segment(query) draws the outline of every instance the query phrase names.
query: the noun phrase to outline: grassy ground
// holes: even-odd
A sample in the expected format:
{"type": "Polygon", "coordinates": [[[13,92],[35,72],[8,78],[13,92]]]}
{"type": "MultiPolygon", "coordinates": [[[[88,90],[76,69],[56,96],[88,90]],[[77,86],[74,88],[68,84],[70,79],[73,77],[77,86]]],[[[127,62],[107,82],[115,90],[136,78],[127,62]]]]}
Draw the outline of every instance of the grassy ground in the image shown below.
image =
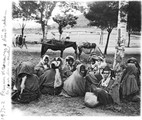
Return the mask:
{"type": "MultiPolygon", "coordinates": [[[[14,111],[17,109],[21,111],[23,115],[38,116],[113,116],[139,116],[140,114],[140,103],[130,102],[122,102],[119,106],[114,104],[114,105],[105,106],[101,106],[96,108],[89,108],[84,105],[84,99],[83,97],[79,97],[67,98],[59,96],[51,96],[49,95],[45,96],[43,94],[39,100],[26,105],[20,104],[16,104],[12,105],[13,112],[14,111]]],[[[31,52],[15,50],[13,52],[13,60],[12,65],[13,71],[17,65],[22,61],[25,61],[30,60],[35,64],[37,64],[39,62],[40,56],[39,58],[40,54],[39,52],[31,52]]],[[[140,62],[140,54],[126,54],[125,60],[130,57],[136,57],[140,62]]],[[[57,52],[47,52],[48,55],[54,57],[58,56],[60,54],[57,52]]],[[[112,62],[113,60],[113,54],[110,54],[107,56],[107,60],[112,62]]],[[[84,63],[85,62],[88,56],[82,55],[82,59],[84,63]]],[[[65,57],[70,54],[73,55],[75,54],[71,53],[66,53],[65,51],[64,56],[65,57]]]]}

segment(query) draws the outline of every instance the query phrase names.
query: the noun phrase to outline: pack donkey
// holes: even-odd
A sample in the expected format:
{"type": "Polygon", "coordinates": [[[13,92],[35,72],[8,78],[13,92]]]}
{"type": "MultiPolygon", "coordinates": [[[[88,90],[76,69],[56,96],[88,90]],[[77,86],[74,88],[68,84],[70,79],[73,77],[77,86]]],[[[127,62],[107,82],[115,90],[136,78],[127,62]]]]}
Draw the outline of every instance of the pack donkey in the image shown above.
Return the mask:
{"type": "Polygon", "coordinates": [[[77,58],[77,46],[76,42],[66,41],[62,41],[54,39],[50,39],[48,40],[46,41],[48,42],[44,42],[42,43],[41,52],[41,57],[45,54],[48,49],[54,50],[55,51],[60,50],[61,52],[60,57],[63,57],[63,51],[67,48],[71,47],[75,50],[75,54],[77,58]]]}

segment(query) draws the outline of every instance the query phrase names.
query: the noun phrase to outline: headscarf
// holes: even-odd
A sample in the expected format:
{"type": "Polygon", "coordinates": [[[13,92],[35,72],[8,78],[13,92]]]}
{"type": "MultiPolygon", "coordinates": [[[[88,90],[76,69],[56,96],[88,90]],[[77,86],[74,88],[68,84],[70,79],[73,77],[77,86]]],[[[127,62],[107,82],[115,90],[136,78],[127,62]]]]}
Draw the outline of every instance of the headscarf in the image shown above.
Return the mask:
{"type": "Polygon", "coordinates": [[[32,75],[34,72],[34,66],[31,62],[27,61],[28,62],[21,62],[16,69],[16,74],[19,78],[22,73],[29,75],[32,75]]]}
{"type": "Polygon", "coordinates": [[[135,65],[138,69],[140,75],[140,70],[141,72],[140,67],[140,66],[137,59],[133,57],[132,57],[127,60],[127,64],[130,63],[136,64],[135,65]]]}
{"type": "Polygon", "coordinates": [[[42,59],[41,58],[41,63],[44,64],[46,63],[44,62],[46,58],[48,61],[47,65],[49,62],[49,56],[48,55],[44,55],[42,59]]]}
{"type": "Polygon", "coordinates": [[[19,91],[21,89],[20,84],[21,86],[22,76],[21,78],[22,73],[26,74],[27,75],[25,85],[25,89],[32,91],[34,91],[38,89],[39,87],[39,81],[38,77],[34,74],[34,66],[31,62],[27,61],[28,62],[24,62],[20,63],[16,69],[16,80],[15,85],[16,83],[16,87],[19,91]]]}
{"type": "Polygon", "coordinates": [[[132,57],[128,59],[127,58],[127,63],[138,63],[137,59],[133,57],[132,57]]]}
{"type": "Polygon", "coordinates": [[[56,57],[53,59],[53,61],[57,61],[58,65],[58,68],[62,69],[63,65],[63,59],[60,57],[56,57]]]}
{"type": "Polygon", "coordinates": [[[99,68],[103,68],[107,65],[105,61],[105,58],[104,58],[100,56],[92,55],[89,59],[89,61],[93,61],[96,65],[98,65],[99,68]],[[100,62],[100,63],[99,64],[99,62],[100,62]]]}
{"type": "Polygon", "coordinates": [[[126,68],[122,75],[121,81],[123,81],[123,79],[127,79],[129,75],[133,75],[132,74],[136,76],[137,70],[136,66],[134,64],[130,63],[128,63],[126,68]]]}
{"type": "Polygon", "coordinates": [[[55,74],[54,87],[54,88],[58,87],[62,85],[61,75],[60,74],[59,67],[61,63],[59,62],[61,61],[52,61],[51,66],[51,68],[55,69],[56,73],[55,74]]]}
{"type": "Polygon", "coordinates": [[[67,62],[71,60],[74,62],[75,60],[73,56],[69,55],[65,58],[66,62],[67,62]]]}

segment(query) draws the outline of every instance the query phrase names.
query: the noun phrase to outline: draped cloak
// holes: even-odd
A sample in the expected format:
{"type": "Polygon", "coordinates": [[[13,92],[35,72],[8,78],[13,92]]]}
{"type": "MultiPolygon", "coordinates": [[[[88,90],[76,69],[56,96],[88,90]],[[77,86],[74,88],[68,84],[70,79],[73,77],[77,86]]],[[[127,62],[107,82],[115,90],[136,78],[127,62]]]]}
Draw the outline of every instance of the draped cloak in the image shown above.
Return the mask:
{"type": "Polygon", "coordinates": [[[80,68],[82,64],[80,64],[76,67],[78,68],[72,73],[72,75],[68,78],[67,79],[64,83],[63,90],[63,92],[72,97],[80,96],[84,96],[85,94],[85,85],[86,81],[84,77],[80,74],[80,68]]]}

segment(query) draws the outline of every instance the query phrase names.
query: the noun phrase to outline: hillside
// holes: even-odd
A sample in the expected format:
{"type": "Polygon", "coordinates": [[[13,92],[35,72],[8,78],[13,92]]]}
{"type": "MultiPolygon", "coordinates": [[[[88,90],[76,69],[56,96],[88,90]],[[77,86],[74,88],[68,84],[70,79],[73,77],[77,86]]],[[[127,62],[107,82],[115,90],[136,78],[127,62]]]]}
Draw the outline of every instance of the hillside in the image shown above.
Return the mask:
{"type": "MultiPolygon", "coordinates": [[[[77,23],[75,26],[76,27],[87,27],[88,22],[89,24],[89,20],[87,20],[83,14],[81,14],[78,16],[77,23]]],[[[57,25],[59,24],[55,23],[50,26],[53,28],[57,28],[59,26],[57,25]]]]}
{"type": "Polygon", "coordinates": [[[89,20],[85,18],[85,17],[82,13],[80,16],[79,14],[77,21],[77,25],[75,26],[80,27],[86,27],[89,22],[89,20]]]}
{"type": "MultiPolygon", "coordinates": [[[[78,16],[77,23],[75,26],[76,27],[87,27],[88,22],[89,24],[89,20],[87,20],[83,14],[81,14],[78,16]]],[[[37,28],[41,28],[41,25],[40,24],[35,22],[36,21],[29,20],[31,21],[27,21],[26,24],[26,28],[32,28],[30,29],[35,28],[33,29],[37,28]]],[[[23,23],[21,22],[17,19],[16,19],[12,21],[13,28],[17,29],[21,27],[20,26],[19,24],[23,23]]],[[[49,25],[50,23],[51,25],[50,24],[51,28],[58,28],[58,24],[54,22],[53,23],[52,17],[49,21],[49,25]]]]}

